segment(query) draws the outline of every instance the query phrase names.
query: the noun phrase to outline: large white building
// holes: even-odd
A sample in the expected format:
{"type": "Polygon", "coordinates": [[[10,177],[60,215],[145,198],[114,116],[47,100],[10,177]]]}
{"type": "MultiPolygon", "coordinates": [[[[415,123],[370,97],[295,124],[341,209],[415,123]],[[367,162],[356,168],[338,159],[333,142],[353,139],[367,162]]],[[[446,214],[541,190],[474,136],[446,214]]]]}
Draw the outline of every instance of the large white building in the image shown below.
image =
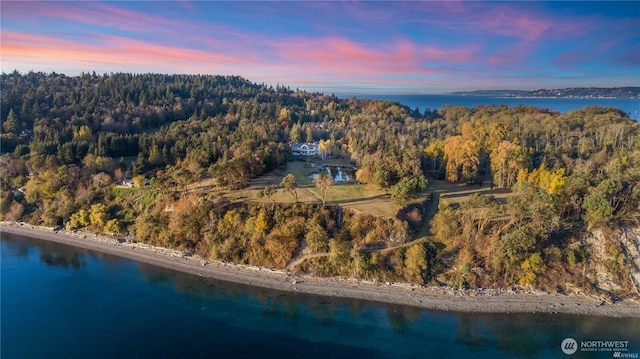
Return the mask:
{"type": "Polygon", "coordinates": [[[310,143],[295,143],[291,144],[292,155],[311,156],[315,156],[321,154],[319,150],[317,141],[310,143]]]}

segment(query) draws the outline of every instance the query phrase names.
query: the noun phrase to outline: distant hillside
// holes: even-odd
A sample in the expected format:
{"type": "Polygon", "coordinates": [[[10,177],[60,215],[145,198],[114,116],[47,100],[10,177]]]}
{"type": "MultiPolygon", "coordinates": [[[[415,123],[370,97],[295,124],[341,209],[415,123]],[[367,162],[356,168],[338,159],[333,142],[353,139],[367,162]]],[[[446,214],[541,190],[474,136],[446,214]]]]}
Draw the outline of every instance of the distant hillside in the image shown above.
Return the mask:
{"type": "Polygon", "coordinates": [[[480,96],[503,97],[520,97],[525,96],[531,91],[523,90],[477,90],[473,91],[462,91],[452,92],[451,94],[455,95],[470,96],[480,96]]]}
{"type": "Polygon", "coordinates": [[[640,87],[626,87],[604,88],[596,88],[590,87],[588,88],[576,88],[554,89],[549,90],[545,89],[541,89],[533,91],[519,90],[486,90],[464,91],[453,92],[454,95],[479,96],[510,97],[543,97],[566,98],[640,98],[640,87]]]}
{"type": "Polygon", "coordinates": [[[528,97],[551,97],[574,98],[640,98],[640,87],[627,87],[605,88],[571,88],[550,90],[542,89],[530,92],[524,96],[528,97]]]}

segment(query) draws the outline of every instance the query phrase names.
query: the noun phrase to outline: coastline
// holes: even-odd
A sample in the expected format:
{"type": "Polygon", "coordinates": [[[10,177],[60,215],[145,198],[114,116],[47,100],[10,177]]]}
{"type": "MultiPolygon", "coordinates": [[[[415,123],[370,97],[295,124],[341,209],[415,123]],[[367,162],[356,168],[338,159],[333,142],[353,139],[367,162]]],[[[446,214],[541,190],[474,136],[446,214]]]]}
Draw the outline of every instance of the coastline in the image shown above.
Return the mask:
{"type": "Polygon", "coordinates": [[[382,283],[352,279],[315,277],[310,275],[291,275],[283,271],[211,261],[197,256],[185,256],[182,252],[143,244],[118,241],[117,237],[87,232],[80,232],[55,231],[50,228],[33,226],[25,223],[9,222],[0,222],[0,233],[7,233],[59,243],[134,260],[190,274],[224,281],[294,293],[302,293],[330,297],[346,297],[399,305],[404,305],[434,310],[464,312],[493,313],[561,313],[565,314],[622,317],[640,317],[640,301],[629,299],[613,303],[594,296],[575,294],[568,295],[543,292],[534,293],[487,289],[469,290],[460,290],[442,287],[422,287],[408,284],[382,283]]]}

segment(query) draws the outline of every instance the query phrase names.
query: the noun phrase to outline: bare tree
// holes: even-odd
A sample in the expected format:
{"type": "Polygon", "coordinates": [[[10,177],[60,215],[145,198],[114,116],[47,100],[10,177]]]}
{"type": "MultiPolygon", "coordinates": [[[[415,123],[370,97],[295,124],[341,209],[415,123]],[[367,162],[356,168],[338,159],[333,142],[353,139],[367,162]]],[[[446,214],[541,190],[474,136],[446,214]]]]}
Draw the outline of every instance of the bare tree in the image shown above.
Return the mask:
{"type": "Polygon", "coordinates": [[[318,174],[314,180],[316,187],[320,190],[322,198],[322,203],[324,208],[326,201],[326,197],[329,189],[333,183],[331,176],[328,174],[323,172],[318,174]]]}

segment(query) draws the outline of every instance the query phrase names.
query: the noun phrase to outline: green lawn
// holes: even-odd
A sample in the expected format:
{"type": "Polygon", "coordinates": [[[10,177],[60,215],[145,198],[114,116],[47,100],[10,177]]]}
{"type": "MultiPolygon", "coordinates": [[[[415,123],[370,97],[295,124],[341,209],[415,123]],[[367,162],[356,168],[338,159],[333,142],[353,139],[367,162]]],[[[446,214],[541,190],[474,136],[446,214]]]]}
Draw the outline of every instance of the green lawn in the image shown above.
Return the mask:
{"type": "MultiPolygon", "coordinates": [[[[297,191],[299,202],[321,202],[321,194],[319,190],[308,176],[317,171],[317,167],[311,167],[309,163],[301,161],[293,161],[288,163],[286,169],[275,173],[266,174],[252,180],[248,187],[238,190],[229,192],[225,195],[231,199],[260,203],[267,203],[271,201],[282,203],[289,203],[294,201],[294,196],[281,187],[280,183],[287,174],[291,173],[296,176],[298,186],[297,191]],[[258,197],[258,192],[270,185],[278,186],[278,192],[270,199],[258,197]]],[[[347,208],[352,208],[360,212],[393,217],[398,210],[398,206],[391,204],[385,191],[374,186],[351,183],[339,183],[335,182],[328,191],[326,201],[328,205],[337,204],[347,208]]],[[[336,161],[332,159],[331,164],[336,165],[336,161]]],[[[348,164],[338,162],[339,166],[348,164]]]]}
{"type": "MultiPolygon", "coordinates": [[[[281,187],[280,183],[287,174],[291,173],[296,176],[298,185],[297,192],[299,202],[321,202],[321,193],[308,175],[317,171],[317,167],[313,167],[306,161],[293,161],[287,163],[286,169],[266,174],[252,180],[246,188],[225,192],[224,195],[231,200],[244,201],[256,203],[268,203],[272,201],[279,203],[290,203],[294,201],[294,196],[281,187]],[[264,188],[271,185],[277,186],[277,193],[271,198],[260,198],[258,194],[264,188]]],[[[383,190],[373,185],[365,185],[353,183],[334,183],[328,192],[326,201],[328,205],[338,205],[364,213],[383,216],[394,217],[400,207],[390,202],[390,196],[383,190]]],[[[499,190],[493,190],[486,186],[469,186],[462,184],[454,184],[430,179],[427,189],[416,201],[421,201],[430,193],[439,193],[441,197],[457,203],[464,201],[470,194],[478,192],[489,195],[494,195],[498,201],[504,203],[511,191],[499,190]]],[[[202,185],[199,189],[197,184],[190,185],[196,191],[214,191],[214,187],[202,185]]],[[[347,165],[346,161],[342,164],[338,161],[338,165],[347,165]]],[[[331,162],[334,166],[337,161],[333,160],[331,162]]]]}
{"type": "Polygon", "coordinates": [[[157,196],[157,192],[153,188],[149,186],[145,186],[140,188],[124,188],[112,187],[108,189],[108,193],[116,198],[116,202],[121,203],[136,203],[141,204],[145,207],[147,207],[154,204],[157,196]]]}

